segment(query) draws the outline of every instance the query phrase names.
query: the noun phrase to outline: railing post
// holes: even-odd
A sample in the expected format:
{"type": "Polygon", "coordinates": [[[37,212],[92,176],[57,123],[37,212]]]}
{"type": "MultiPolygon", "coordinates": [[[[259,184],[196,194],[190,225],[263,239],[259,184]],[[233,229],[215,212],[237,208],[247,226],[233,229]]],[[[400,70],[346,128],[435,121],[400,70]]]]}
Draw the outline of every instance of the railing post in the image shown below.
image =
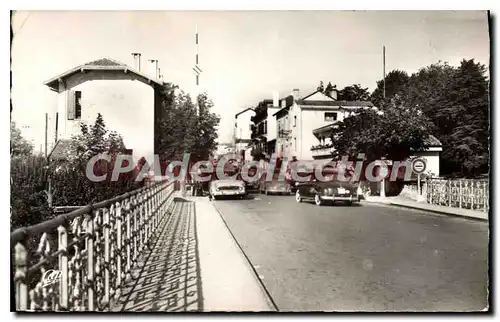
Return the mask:
{"type": "Polygon", "coordinates": [[[137,258],[138,234],[138,211],[137,196],[132,197],[133,215],[133,253],[132,260],[135,262],[137,258]]]}
{"type": "Polygon", "coordinates": [[[61,273],[61,277],[59,283],[59,308],[65,311],[69,309],[68,304],[68,266],[67,243],[67,231],[65,227],[61,225],[57,228],[58,232],[58,249],[60,252],[58,260],[59,264],[59,270],[61,273]]]}
{"type": "Polygon", "coordinates": [[[127,235],[126,233],[127,239],[126,254],[127,258],[126,265],[126,270],[127,274],[129,274],[131,269],[131,240],[132,236],[131,227],[131,201],[129,198],[127,201],[126,211],[126,215],[127,235]]]}
{"type": "Polygon", "coordinates": [[[115,290],[116,288],[115,297],[117,300],[120,296],[120,289],[122,277],[122,225],[121,210],[121,206],[118,201],[115,205],[116,227],[117,230],[116,235],[117,248],[116,259],[116,275],[117,273],[116,279],[115,290]]]}
{"type": "Polygon", "coordinates": [[[429,204],[432,204],[433,202],[432,198],[433,190],[433,182],[432,178],[429,178],[428,185],[427,195],[429,202],[429,204]]]}
{"type": "Polygon", "coordinates": [[[458,195],[459,201],[459,208],[462,208],[462,199],[463,191],[462,184],[462,180],[459,180],[459,191],[458,195]]]}
{"type": "Polygon", "coordinates": [[[154,210],[153,207],[153,202],[154,194],[153,196],[154,187],[152,187],[148,190],[147,197],[147,232],[146,239],[149,241],[152,235],[153,225],[153,217],[152,215],[154,210]]]}
{"type": "Polygon", "coordinates": [[[453,206],[452,205],[452,184],[451,180],[448,180],[447,185],[448,198],[447,202],[449,207],[453,206]]]}
{"type": "Polygon", "coordinates": [[[87,258],[87,290],[88,304],[87,311],[94,311],[95,305],[95,300],[94,287],[96,282],[95,278],[94,255],[94,223],[90,214],[87,219],[87,234],[86,238],[87,258]]]}
{"type": "Polygon", "coordinates": [[[18,242],[15,247],[15,273],[14,277],[16,289],[16,311],[26,311],[28,308],[28,290],[26,282],[26,278],[28,258],[28,253],[25,247],[22,243],[18,242]]]}
{"type": "Polygon", "coordinates": [[[137,197],[138,201],[139,217],[139,241],[138,252],[142,251],[144,245],[145,231],[145,193],[141,192],[140,196],[137,197]]]}
{"type": "Polygon", "coordinates": [[[487,186],[487,182],[484,181],[483,184],[483,203],[484,211],[487,212],[488,212],[488,195],[487,197],[488,191],[487,186]]]}
{"type": "Polygon", "coordinates": [[[471,185],[471,209],[474,210],[474,203],[475,191],[474,186],[475,186],[473,181],[470,181],[471,185]]]}
{"type": "Polygon", "coordinates": [[[109,305],[110,295],[110,254],[110,212],[107,208],[103,211],[104,243],[104,301],[103,305],[109,305]]]}

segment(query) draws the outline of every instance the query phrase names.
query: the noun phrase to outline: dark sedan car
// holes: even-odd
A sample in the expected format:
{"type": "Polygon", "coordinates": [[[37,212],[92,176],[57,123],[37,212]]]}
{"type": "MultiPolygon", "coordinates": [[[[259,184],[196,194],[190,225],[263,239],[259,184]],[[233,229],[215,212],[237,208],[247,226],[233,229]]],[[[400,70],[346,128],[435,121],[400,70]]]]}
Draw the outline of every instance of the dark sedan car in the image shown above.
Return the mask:
{"type": "Polygon", "coordinates": [[[362,199],[362,195],[359,192],[358,185],[352,183],[335,180],[324,182],[316,181],[297,184],[296,197],[296,201],[301,202],[304,200],[313,200],[316,205],[320,206],[327,203],[331,204],[337,201],[345,202],[349,204],[357,203],[362,199]]]}

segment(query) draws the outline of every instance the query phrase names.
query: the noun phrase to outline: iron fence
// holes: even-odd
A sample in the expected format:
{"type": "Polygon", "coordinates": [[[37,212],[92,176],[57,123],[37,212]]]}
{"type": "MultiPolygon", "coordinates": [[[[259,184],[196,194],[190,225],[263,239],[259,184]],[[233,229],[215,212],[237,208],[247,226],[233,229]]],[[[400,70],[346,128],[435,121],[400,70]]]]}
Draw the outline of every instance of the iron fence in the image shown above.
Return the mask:
{"type": "Polygon", "coordinates": [[[11,235],[11,251],[16,311],[107,311],[110,307],[110,302],[120,296],[120,288],[124,282],[131,278],[131,270],[135,265],[143,249],[148,246],[161,222],[165,219],[173,200],[174,184],[163,181],[122,195],[109,200],[86,206],[69,213],[39,224],[14,231],[11,235]]]}
{"type": "Polygon", "coordinates": [[[431,178],[426,181],[426,195],[428,203],[433,204],[466,209],[478,210],[488,212],[489,210],[489,180],[465,179],[446,180],[442,179],[435,179],[431,178]]]}

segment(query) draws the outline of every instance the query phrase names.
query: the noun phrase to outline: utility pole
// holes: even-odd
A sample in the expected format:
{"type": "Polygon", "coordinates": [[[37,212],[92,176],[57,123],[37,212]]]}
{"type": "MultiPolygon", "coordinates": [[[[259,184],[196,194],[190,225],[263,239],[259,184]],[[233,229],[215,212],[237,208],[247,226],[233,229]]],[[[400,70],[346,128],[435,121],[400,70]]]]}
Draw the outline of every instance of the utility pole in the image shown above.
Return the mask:
{"type": "Polygon", "coordinates": [[[46,113],[45,116],[45,158],[47,158],[48,154],[48,113],[46,113]]]}
{"type": "Polygon", "coordinates": [[[384,100],[386,97],[386,69],[385,52],[385,44],[383,47],[383,94],[384,100]]]}
{"type": "Polygon", "coordinates": [[[53,143],[57,143],[58,137],[58,112],[56,112],[56,116],[55,129],[55,142],[53,143]]]}

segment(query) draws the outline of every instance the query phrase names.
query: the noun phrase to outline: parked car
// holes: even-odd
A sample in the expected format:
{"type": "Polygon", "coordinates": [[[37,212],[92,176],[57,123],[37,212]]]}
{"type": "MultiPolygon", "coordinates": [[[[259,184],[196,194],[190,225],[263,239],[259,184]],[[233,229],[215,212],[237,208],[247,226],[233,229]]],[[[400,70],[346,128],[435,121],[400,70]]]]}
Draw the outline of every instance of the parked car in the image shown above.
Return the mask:
{"type": "Polygon", "coordinates": [[[347,203],[351,205],[354,203],[359,203],[362,198],[362,194],[359,193],[358,185],[350,182],[344,182],[337,180],[333,180],[324,182],[320,182],[314,179],[311,182],[299,183],[295,195],[296,201],[300,203],[304,200],[313,200],[318,207],[327,203],[332,204],[338,201],[347,203]]]}
{"type": "Polygon", "coordinates": [[[228,179],[230,180],[215,180],[210,183],[210,198],[217,199],[222,196],[231,196],[241,198],[241,199],[247,194],[244,181],[238,180],[234,180],[228,179]]]}
{"type": "Polygon", "coordinates": [[[283,178],[279,178],[279,173],[275,173],[271,181],[270,179],[268,182],[265,173],[261,178],[259,186],[259,191],[267,195],[272,194],[290,194],[291,190],[291,185],[290,180],[283,178]]]}

